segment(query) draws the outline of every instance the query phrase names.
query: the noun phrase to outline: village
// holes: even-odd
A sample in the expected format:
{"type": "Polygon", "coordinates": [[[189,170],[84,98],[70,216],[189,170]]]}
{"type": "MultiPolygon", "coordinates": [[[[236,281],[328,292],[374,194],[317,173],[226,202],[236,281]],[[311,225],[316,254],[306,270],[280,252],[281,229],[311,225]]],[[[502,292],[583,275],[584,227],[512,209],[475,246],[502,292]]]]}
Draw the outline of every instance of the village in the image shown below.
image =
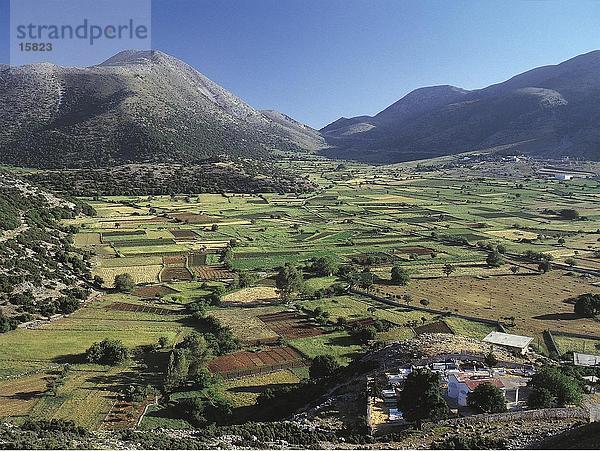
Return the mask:
{"type": "MultiPolygon", "coordinates": [[[[446,353],[419,357],[415,354],[406,364],[406,355],[398,352],[393,345],[387,350],[381,350],[387,356],[381,360],[380,371],[368,377],[367,418],[372,434],[383,435],[404,429],[412,422],[405,418],[399,405],[407,377],[413,372],[424,370],[439,375],[440,386],[449,410],[449,418],[470,418],[476,421],[491,414],[524,412],[523,418],[531,418],[531,413],[540,412],[531,409],[528,404],[531,391],[530,382],[542,363],[546,365],[554,363],[536,353],[530,346],[534,338],[498,332],[490,332],[481,342],[481,352],[486,348],[490,351],[483,353],[472,348],[453,353],[446,353]],[[474,402],[478,388],[486,385],[496,388],[502,399],[501,405],[495,411],[485,412],[474,402]]],[[[580,418],[592,422],[600,420],[600,379],[594,375],[582,376],[586,383],[584,389],[587,399],[583,410],[573,405],[570,414],[565,410],[549,409],[544,415],[544,419],[550,416],[580,418]]],[[[565,361],[560,364],[587,369],[600,368],[600,357],[574,352],[572,361],[565,361]]],[[[424,335],[422,340],[452,342],[451,338],[444,338],[424,335]]],[[[514,419],[519,420],[518,414],[514,419]]]]}

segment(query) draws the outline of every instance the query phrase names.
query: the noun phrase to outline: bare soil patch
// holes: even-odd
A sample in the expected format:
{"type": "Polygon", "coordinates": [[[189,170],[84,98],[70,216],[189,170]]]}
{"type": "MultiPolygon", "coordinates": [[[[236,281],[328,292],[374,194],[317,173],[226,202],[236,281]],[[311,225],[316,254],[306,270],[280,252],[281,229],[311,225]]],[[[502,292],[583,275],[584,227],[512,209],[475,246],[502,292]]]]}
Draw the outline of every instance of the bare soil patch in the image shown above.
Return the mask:
{"type": "Polygon", "coordinates": [[[137,304],[133,304],[121,302],[116,302],[106,306],[107,310],[112,310],[132,312],[139,313],[147,313],[161,315],[180,315],[181,311],[166,309],[158,307],[141,305],[137,304]]]}
{"type": "Polygon", "coordinates": [[[182,281],[189,281],[193,280],[192,275],[188,269],[184,267],[167,267],[163,269],[160,275],[161,282],[182,281]]]}
{"type": "Polygon", "coordinates": [[[196,275],[200,280],[205,281],[226,280],[231,279],[235,276],[232,272],[221,266],[216,266],[202,265],[193,267],[192,269],[196,275]]]}
{"type": "Polygon", "coordinates": [[[218,357],[209,362],[208,367],[211,372],[219,374],[226,378],[232,378],[245,376],[255,374],[270,372],[282,369],[304,366],[305,362],[301,354],[289,347],[276,347],[256,352],[244,351],[218,357]]]}
{"type": "Polygon", "coordinates": [[[258,318],[266,324],[271,329],[279,335],[286,339],[306,338],[324,334],[323,330],[310,323],[310,320],[307,316],[298,314],[294,312],[283,312],[279,313],[260,315],[258,318]]]}

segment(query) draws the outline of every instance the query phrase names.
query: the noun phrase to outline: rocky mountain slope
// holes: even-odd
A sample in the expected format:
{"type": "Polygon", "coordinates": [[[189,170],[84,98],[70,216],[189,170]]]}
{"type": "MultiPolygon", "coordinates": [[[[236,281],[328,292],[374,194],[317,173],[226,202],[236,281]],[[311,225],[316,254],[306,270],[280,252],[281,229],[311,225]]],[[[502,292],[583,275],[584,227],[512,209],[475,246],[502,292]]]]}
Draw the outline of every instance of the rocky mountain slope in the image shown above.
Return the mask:
{"type": "Polygon", "coordinates": [[[339,119],[320,130],[331,147],[324,152],[330,156],[377,162],[396,162],[428,158],[474,150],[492,149],[501,146],[510,146],[511,151],[522,152],[545,157],[570,156],[600,161],[600,51],[594,51],[574,58],[557,65],[540,67],[516,76],[504,82],[483,89],[468,91],[452,86],[439,86],[417,89],[376,115],[339,119]]]}
{"type": "Polygon", "coordinates": [[[20,323],[59,314],[70,313],[79,307],[80,301],[88,296],[86,285],[91,279],[88,262],[72,245],[74,230],[59,223],[60,219],[71,218],[83,212],[93,214],[93,209],[75,200],[71,201],[58,197],[8,173],[0,171],[0,333],[8,331],[20,323]]]}
{"type": "Polygon", "coordinates": [[[223,154],[236,157],[267,157],[272,150],[292,151],[313,150],[322,147],[324,142],[317,132],[279,113],[256,110],[185,63],[158,51],[124,51],[96,66],[84,68],[67,68],[49,64],[40,64],[0,69],[0,162],[24,166],[47,167],[97,167],[132,162],[193,162],[223,154]]]}

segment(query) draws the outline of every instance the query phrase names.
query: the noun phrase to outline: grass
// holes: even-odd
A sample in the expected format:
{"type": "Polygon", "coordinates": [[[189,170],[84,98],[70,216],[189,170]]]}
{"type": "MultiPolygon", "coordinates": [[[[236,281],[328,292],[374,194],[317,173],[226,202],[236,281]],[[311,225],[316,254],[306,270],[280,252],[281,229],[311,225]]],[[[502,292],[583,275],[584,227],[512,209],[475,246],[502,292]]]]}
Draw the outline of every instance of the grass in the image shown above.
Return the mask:
{"type": "Polygon", "coordinates": [[[456,334],[480,340],[482,339],[491,332],[499,330],[496,327],[482,323],[467,320],[460,318],[449,317],[444,320],[456,334]]]}
{"type": "MultiPolygon", "coordinates": [[[[356,163],[345,163],[346,169],[337,170],[338,162],[320,161],[281,162],[306,175],[322,187],[318,194],[268,193],[263,195],[201,194],[186,202],[184,196],[106,197],[99,201],[87,200],[98,210],[97,218],[73,218],[63,223],[82,226],[74,244],[94,253],[94,274],[100,274],[110,286],[116,274],[130,273],[138,283],[157,283],[164,253],[187,252],[205,245],[210,249],[207,264],[222,264],[221,249],[235,238],[233,268],[259,271],[262,277],[272,277],[275,269],[287,262],[305,266],[312,257],[333,256],[346,265],[355,254],[374,253],[391,256],[410,272],[412,280],[407,287],[377,286],[399,299],[408,292],[414,298],[413,305],[426,298],[431,308],[496,320],[515,316],[514,333],[538,336],[544,330],[597,333],[596,321],[572,317],[572,306],[564,303],[565,298],[587,292],[600,293],[600,288],[579,277],[566,276],[564,271],[511,275],[508,264],[496,270],[485,267],[486,252],[467,246],[457,246],[431,238],[435,233],[506,245],[509,251],[519,253],[529,249],[552,253],[563,258],[579,250],[578,263],[594,266],[591,250],[596,247],[600,216],[596,214],[597,182],[579,180],[564,184],[529,177],[518,180],[526,185],[518,190],[511,179],[486,173],[482,182],[478,170],[412,171],[411,166],[375,168],[356,163]],[[210,231],[210,224],[176,224],[150,214],[151,206],[161,214],[206,212],[220,224],[217,232],[210,231]],[[561,221],[539,213],[545,209],[570,208],[574,205],[588,221],[561,221]],[[171,243],[173,227],[191,230],[198,236],[189,243],[171,243]],[[437,252],[412,259],[396,250],[411,247],[431,248],[437,252]],[[449,262],[457,269],[450,278],[443,276],[442,267],[449,262]],[[569,232],[564,247],[557,244],[557,233],[569,232]],[[99,234],[114,231],[123,233],[108,237],[100,244],[99,234]],[[522,238],[535,239],[533,244],[521,242],[522,238]]],[[[20,329],[0,336],[0,377],[45,368],[66,361],[74,362],[73,370],[56,397],[43,395],[44,376],[36,375],[0,382],[0,409],[20,419],[29,414],[42,418],[65,417],[95,428],[108,407],[107,399],[127,372],[138,370],[126,367],[110,370],[81,364],[81,355],[93,342],[108,338],[120,339],[130,348],[155,343],[163,335],[172,343],[193,329],[182,323],[183,316],[165,316],[106,309],[113,302],[141,303],[136,297],[110,294],[73,314],[34,330],[20,329]],[[37,394],[28,400],[1,397],[11,391],[37,394]]],[[[432,315],[351,295],[295,302],[310,311],[320,306],[334,320],[340,316],[349,320],[374,317],[399,326],[377,335],[380,341],[403,340],[414,335],[407,322],[435,319],[432,315]]],[[[285,305],[255,308],[211,308],[211,313],[233,329],[235,336],[252,348],[254,339],[278,337],[256,316],[286,309],[285,305]]],[[[309,357],[331,353],[343,365],[363,350],[343,331],[315,337],[290,340],[290,344],[309,357]]],[[[292,382],[307,375],[306,367],[227,383],[227,393],[240,409],[249,407],[263,387],[292,382]]],[[[162,308],[178,308],[209,292],[216,283],[168,283],[180,293],[166,297],[162,308]]],[[[142,427],[190,427],[173,412],[151,406],[142,427]]],[[[446,320],[456,333],[481,340],[493,327],[451,317],[446,320]]],[[[598,343],[558,336],[560,350],[592,351],[598,343]]],[[[307,287],[316,290],[332,286],[336,277],[307,277],[307,287]]],[[[381,279],[389,279],[392,262],[370,267],[381,279]]]]}
{"type": "Polygon", "coordinates": [[[600,340],[585,339],[565,336],[555,334],[554,338],[561,354],[569,352],[577,352],[591,354],[600,355],[600,340]]]}
{"type": "Polygon", "coordinates": [[[258,396],[268,388],[277,388],[286,385],[291,385],[300,382],[298,375],[288,369],[279,371],[263,375],[259,375],[235,380],[227,381],[223,383],[224,394],[225,398],[231,401],[235,408],[251,406],[255,404],[258,396]]]}
{"type": "Polygon", "coordinates": [[[354,358],[362,352],[362,346],[356,343],[352,337],[345,331],[341,331],[310,338],[289,340],[288,343],[304,355],[310,358],[327,354],[332,355],[341,365],[347,365],[354,358]]]}

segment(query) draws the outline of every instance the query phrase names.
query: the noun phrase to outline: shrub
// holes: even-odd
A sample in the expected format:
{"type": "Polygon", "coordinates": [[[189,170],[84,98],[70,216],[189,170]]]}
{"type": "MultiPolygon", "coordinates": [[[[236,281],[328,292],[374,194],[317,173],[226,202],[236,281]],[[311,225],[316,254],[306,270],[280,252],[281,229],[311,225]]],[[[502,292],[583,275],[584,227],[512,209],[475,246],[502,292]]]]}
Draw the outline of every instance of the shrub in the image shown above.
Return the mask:
{"type": "Polygon", "coordinates": [[[576,298],[574,306],[574,310],[576,314],[582,317],[588,317],[592,318],[600,314],[600,294],[593,294],[590,293],[586,294],[582,294],[576,298]]]}
{"type": "Polygon", "coordinates": [[[321,355],[315,357],[312,362],[309,369],[309,374],[311,379],[319,379],[330,376],[336,372],[340,367],[340,366],[332,355],[321,355]]]}
{"type": "Polygon", "coordinates": [[[114,283],[115,289],[120,292],[128,293],[134,290],[135,284],[133,279],[131,275],[127,273],[119,274],[119,275],[115,276],[114,283]]]}
{"type": "Polygon", "coordinates": [[[123,362],[129,358],[129,351],[123,344],[121,341],[106,338],[101,342],[94,343],[86,352],[86,362],[107,365],[116,365],[123,362]]]}
{"type": "Polygon", "coordinates": [[[489,382],[485,382],[476,387],[472,392],[468,394],[467,402],[469,406],[478,410],[484,413],[498,413],[506,411],[506,402],[503,394],[501,390],[489,382]]]}

